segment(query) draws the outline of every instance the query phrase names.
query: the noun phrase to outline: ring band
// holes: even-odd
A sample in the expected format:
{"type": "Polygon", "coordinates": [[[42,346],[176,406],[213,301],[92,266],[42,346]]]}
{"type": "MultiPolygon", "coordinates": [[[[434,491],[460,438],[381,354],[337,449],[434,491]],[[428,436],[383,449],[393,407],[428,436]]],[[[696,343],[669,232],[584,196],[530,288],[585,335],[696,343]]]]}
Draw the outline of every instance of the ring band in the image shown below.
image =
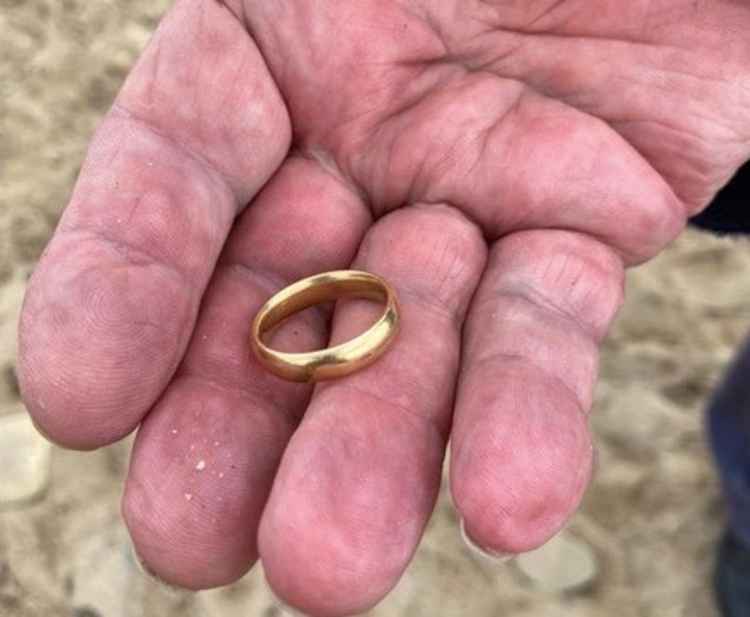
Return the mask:
{"type": "Polygon", "coordinates": [[[251,346],[260,363],[272,373],[289,381],[312,382],[342,377],[370,365],[386,351],[398,330],[399,322],[398,302],[393,288],[382,278],[363,271],[346,270],[324,273],[301,280],[280,291],[265,303],[256,316],[252,326],[251,346]],[[286,318],[305,309],[321,303],[336,300],[344,296],[364,298],[385,303],[384,314],[367,330],[353,339],[330,348],[304,353],[290,353],[273,350],[263,342],[263,336],[286,318]]]}

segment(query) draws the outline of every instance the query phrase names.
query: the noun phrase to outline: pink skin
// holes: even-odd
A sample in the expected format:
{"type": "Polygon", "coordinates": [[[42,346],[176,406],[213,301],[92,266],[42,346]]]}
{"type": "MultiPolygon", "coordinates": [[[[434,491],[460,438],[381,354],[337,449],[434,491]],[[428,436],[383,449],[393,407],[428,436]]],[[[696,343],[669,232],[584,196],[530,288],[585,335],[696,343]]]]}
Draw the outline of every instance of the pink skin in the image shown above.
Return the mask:
{"type": "MultiPolygon", "coordinates": [[[[414,551],[436,498],[445,444],[452,442],[451,488],[469,537],[490,552],[520,552],[539,546],[556,532],[576,508],[589,478],[592,450],[586,421],[597,371],[597,349],[620,305],[625,268],[658,254],[750,155],[750,5],[734,1],[519,0],[177,1],[96,134],[72,200],[29,286],[20,331],[20,374],[25,400],[40,430],[64,446],[89,450],[120,439],[140,425],[122,508],[138,553],[150,569],[169,583],[195,589],[228,584],[262,558],[270,583],[283,600],[308,613],[329,617],[364,611],[394,586],[414,551]],[[389,277],[402,299],[404,328],[394,348],[375,366],[349,378],[317,387],[287,384],[265,373],[247,352],[251,315],[271,292],[297,277],[353,264],[389,277]]],[[[308,346],[353,335],[373,314],[369,303],[347,302],[338,306],[331,325],[324,312],[301,317],[278,344],[308,346]]]]}

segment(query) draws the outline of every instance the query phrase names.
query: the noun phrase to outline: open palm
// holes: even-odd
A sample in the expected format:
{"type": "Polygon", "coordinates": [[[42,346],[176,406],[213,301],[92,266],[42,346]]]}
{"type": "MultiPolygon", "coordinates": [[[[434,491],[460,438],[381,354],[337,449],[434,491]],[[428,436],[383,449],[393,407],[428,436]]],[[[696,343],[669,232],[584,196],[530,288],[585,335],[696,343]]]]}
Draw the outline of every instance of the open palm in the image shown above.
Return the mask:
{"type": "MultiPolygon", "coordinates": [[[[273,588],[289,603],[318,616],[359,612],[376,602],[395,584],[413,553],[436,499],[445,445],[451,439],[451,490],[468,535],[488,552],[518,552],[537,547],[557,531],[575,509],[589,479],[592,452],[587,424],[600,342],[621,303],[624,267],[649,259],[679,233],[689,215],[700,210],[750,154],[750,6],[736,1],[433,0],[177,1],[96,135],[69,207],[31,282],[21,324],[21,380],[26,402],[41,430],[63,445],[86,450],[119,440],[140,424],[124,498],[124,514],[141,559],[165,581],[195,589],[225,584],[242,575],[260,555],[273,588]],[[400,293],[403,329],[391,352],[364,372],[316,387],[286,383],[264,372],[248,353],[249,320],[269,294],[299,277],[352,265],[384,275],[400,293]]],[[[352,301],[304,318],[304,327],[285,331],[283,344],[321,346],[363,330],[376,308],[352,301]]]]}

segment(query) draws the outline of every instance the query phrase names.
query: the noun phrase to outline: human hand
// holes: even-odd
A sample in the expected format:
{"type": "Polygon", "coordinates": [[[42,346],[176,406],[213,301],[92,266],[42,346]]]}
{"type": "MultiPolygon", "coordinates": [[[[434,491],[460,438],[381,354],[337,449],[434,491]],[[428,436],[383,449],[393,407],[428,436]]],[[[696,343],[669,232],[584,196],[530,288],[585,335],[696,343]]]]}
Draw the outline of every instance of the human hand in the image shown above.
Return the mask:
{"type": "MultiPolygon", "coordinates": [[[[224,584],[242,575],[260,553],[270,583],[284,600],[318,616],[363,611],[392,588],[413,553],[436,497],[445,442],[452,439],[451,489],[468,534],[489,552],[519,552],[538,546],[558,530],[579,502],[591,469],[591,447],[586,422],[596,372],[597,348],[620,303],[624,267],[648,259],[670,241],[748,156],[749,7],[718,0],[704,6],[673,0],[642,4],[563,2],[459,2],[432,1],[280,2],[178,3],[130,79],[97,136],[68,210],[31,283],[21,327],[21,379],[26,401],[40,428],[63,445],[87,449],[120,439],[141,422],[124,499],[124,513],[139,555],[165,581],[196,589],[224,584]],[[275,288],[308,274],[351,264],[391,280],[402,299],[403,329],[392,350],[366,372],[316,388],[283,383],[263,372],[246,352],[252,314],[275,288]],[[292,124],[295,148],[287,156],[292,124]]],[[[335,340],[356,333],[369,318],[369,306],[351,302],[337,311],[331,333],[335,340]]],[[[330,330],[323,316],[307,324],[308,344],[326,344],[330,330]]]]}

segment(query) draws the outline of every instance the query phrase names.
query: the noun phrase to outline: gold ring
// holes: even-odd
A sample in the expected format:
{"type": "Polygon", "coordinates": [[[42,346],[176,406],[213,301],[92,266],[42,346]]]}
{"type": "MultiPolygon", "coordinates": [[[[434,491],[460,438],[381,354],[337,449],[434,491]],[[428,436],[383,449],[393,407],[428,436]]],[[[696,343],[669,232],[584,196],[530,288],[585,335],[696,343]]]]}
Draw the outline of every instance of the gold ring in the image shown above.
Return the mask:
{"type": "Polygon", "coordinates": [[[252,328],[251,345],[261,364],[272,373],[289,381],[313,382],[345,376],[371,364],[386,351],[398,330],[399,322],[398,302],[393,288],[383,279],[367,272],[350,270],[324,273],[301,280],[280,291],[266,302],[255,317],[252,328]],[[330,348],[304,353],[290,353],[273,350],[263,342],[263,336],[287,317],[305,309],[324,302],[336,300],[345,296],[364,298],[385,303],[385,310],[382,316],[367,330],[353,339],[330,348]]]}

